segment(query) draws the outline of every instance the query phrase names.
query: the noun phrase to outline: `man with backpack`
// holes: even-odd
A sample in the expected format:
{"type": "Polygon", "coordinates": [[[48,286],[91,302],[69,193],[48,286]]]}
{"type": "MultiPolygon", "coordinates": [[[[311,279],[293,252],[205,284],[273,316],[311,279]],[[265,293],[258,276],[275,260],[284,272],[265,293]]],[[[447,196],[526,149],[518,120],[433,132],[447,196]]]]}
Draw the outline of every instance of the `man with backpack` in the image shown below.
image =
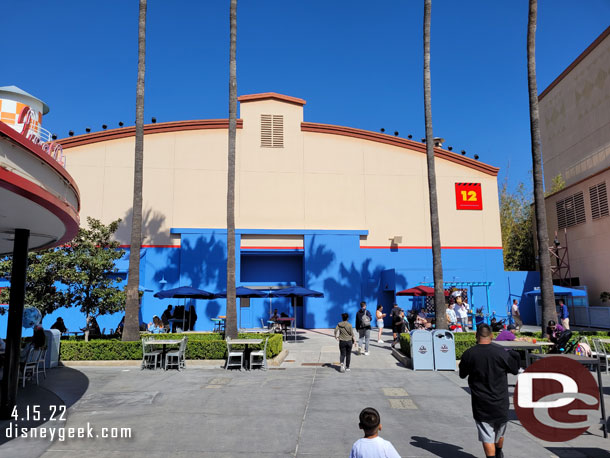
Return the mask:
{"type": "Polygon", "coordinates": [[[364,339],[364,355],[369,355],[369,346],[371,327],[372,316],[370,312],[366,310],[366,302],[360,302],[360,309],[356,315],[356,330],[358,331],[359,337],[358,345],[360,354],[363,354],[363,341],[364,339]]]}

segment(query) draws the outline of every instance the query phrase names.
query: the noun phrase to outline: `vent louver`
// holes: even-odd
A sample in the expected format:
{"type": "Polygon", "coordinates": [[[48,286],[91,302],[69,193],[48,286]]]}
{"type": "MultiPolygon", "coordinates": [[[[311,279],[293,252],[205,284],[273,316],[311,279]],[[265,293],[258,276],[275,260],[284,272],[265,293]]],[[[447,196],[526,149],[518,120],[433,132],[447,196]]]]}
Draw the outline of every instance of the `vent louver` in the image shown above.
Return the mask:
{"type": "Polygon", "coordinates": [[[284,148],[283,137],[283,115],[279,115],[261,114],[261,147],[268,148],[284,148]]]}
{"type": "Polygon", "coordinates": [[[583,192],[579,192],[564,199],[556,202],[557,220],[559,230],[560,229],[577,225],[586,222],[584,202],[584,196],[583,192]]]}
{"type": "Polygon", "coordinates": [[[607,194],[606,184],[607,183],[603,182],[596,185],[589,187],[589,191],[591,208],[592,218],[594,219],[598,219],[605,216],[609,216],[609,210],[607,194]]]}

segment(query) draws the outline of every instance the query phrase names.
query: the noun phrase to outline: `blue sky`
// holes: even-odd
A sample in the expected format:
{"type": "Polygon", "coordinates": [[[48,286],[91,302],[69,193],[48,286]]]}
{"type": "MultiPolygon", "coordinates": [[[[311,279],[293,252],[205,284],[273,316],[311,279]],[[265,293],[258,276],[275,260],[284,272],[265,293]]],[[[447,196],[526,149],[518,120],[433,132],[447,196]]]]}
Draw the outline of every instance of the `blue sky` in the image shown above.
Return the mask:
{"type": "MultiPolygon", "coordinates": [[[[240,1],[238,8],[238,95],[272,91],[306,99],[305,120],[377,131],[381,128],[420,140],[424,135],[422,80],[422,27],[423,1],[379,0],[375,1],[284,0],[240,1]]],[[[102,2],[29,0],[27,15],[19,2],[4,4],[2,26],[4,42],[0,85],[16,85],[45,101],[52,108],[42,124],[62,138],[72,129],[79,135],[88,127],[100,131],[102,123],[115,128],[119,122],[134,124],[137,59],[138,2],[134,0],[106,0],[102,2]]],[[[526,63],[527,0],[434,0],[432,15],[432,88],[434,135],[448,139],[446,145],[501,168],[500,179],[527,180],[531,168],[526,63]]],[[[229,1],[149,0],[148,12],[145,122],[155,116],[159,122],[228,117],[228,69],[229,1]]],[[[540,0],[537,40],[538,92],[542,92],[609,24],[610,0],[540,0]]]]}

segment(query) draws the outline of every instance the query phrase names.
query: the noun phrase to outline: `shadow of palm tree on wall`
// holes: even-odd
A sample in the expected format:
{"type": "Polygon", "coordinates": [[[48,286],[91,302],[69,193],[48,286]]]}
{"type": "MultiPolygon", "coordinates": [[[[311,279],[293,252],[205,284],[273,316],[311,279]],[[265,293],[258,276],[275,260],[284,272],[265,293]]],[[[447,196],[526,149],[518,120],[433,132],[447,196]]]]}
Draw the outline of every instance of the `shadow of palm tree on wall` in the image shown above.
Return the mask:
{"type": "Polygon", "coordinates": [[[307,264],[305,269],[305,286],[315,279],[321,276],[323,272],[329,268],[334,262],[336,258],[335,254],[332,250],[324,248],[325,246],[316,242],[316,237],[315,235],[311,237],[311,241],[307,250],[307,264]]]}
{"type": "MultiPolygon", "coordinates": [[[[218,292],[226,289],[226,244],[224,240],[216,238],[213,234],[209,237],[202,233],[198,238],[186,237],[181,241],[181,250],[173,250],[167,260],[167,264],[156,271],[153,279],[158,282],[162,277],[168,281],[167,288],[172,288],[180,286],[191,286],[213,292],[218,292]]],[[[217,317],[221,309],[221,303],[217,300],[200,301],[205,307],[205,315],[208,319],[217,317]]],[[[196,309],[199,317],[203,308],[201,305],[196,309]]]]}
{"type": "MultiPolygon", "coordinates": [[[[166,244],[170,242],[171,238],[168,228],[165,227],[166,217],[165,215],[151,208],[148,208],[143,211],[142,228],[142,244],[166,244]]],[[[115,239],[119,241],[122,245],[128,245],[130,242],[132,219],[133,219],[133,209],[130,207],[123,217],[115,235],[115,239]]]]}

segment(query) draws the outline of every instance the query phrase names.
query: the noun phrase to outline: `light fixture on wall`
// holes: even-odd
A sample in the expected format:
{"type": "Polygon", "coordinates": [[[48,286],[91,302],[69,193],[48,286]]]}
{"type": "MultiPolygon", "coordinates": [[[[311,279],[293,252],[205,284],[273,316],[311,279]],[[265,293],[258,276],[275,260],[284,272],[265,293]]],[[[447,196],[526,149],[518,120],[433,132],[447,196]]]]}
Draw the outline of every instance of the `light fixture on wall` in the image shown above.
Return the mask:
{"type": "Polygon", "coordinates": [[[393,236],[391,239],[390,237],[391,245],[395,245],[395,246],[400,244],[401,242],[402,244],[402,236],[393,236]]]}

